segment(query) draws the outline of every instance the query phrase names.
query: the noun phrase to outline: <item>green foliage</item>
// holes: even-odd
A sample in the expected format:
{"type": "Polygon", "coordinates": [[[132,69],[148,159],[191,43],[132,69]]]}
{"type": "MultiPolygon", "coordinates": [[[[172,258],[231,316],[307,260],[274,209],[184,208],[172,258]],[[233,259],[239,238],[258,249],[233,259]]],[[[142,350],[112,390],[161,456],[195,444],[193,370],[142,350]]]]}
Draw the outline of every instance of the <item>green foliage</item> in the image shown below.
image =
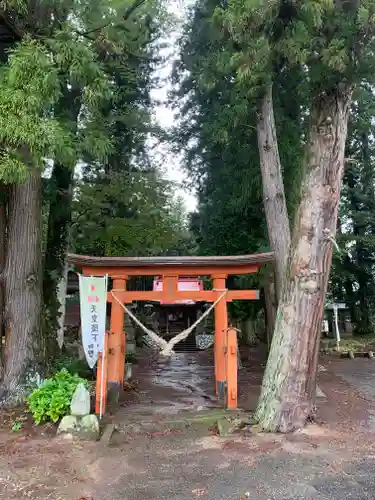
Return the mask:
{"type": "MultiPolygon", "coordinates": [[[[176,64],[173,77],[175,85],[174,100],[178,113],[179,121],[174,131],[177,152],[184,150],[185,166],[192,184],[198,191],[198,213],[191,216],[191,229],[197,240],[199,254],[210,255],[231,255],[255,252],[267,247],[262,200],[255,122],[254,104],[236,83],[236,73],[232,63],[236,55],[236,47],[221,28],[219,20],[214,18],[216,3],[209,1],[200,1],[192,8],[180,44],[180,61],[176,64]]],[[[246,314],[255,314],[260,303],[251,305],[245,304],[246,314]]],[[[235,305],[232,312],[235,317],[242,317],[242,306],[235,305]]],[[[243,282],[229,284],[242,286],[243,282]]]]}
{"type": "Polygon", "coordinates": [[[61,354],[56,360],[54,364],[53,371],[58,372],[64,370],[68,371],[72,375],[77,375],[82,378],[91,380],[93,377],[93,372],[88,366],[86,361],[82,359],[78,359],[67,354],[61,354]]]}
{"type": "Polygon", "coordinates": [[[49,114],[52,105],[57,99],[59,94],[58,73],[44,47],[37,42],[27,37],[16,46],[11,53],[8,64],[2,67],[0,73],[0,140],[3,146],[0,168],[0,180],[6,183],[24,181],[28,165],[40,167],[44,167],[43,158],[53,154],[57,148],[62,154],[66,154],[65,143],[65,132],[49,114]]]}
{"type": "Polygon", "coordinates": [[[74,99],[65,98],[64,91],[59,106],[62,121],[76,130],[75,146],[77,155],[84,163],[83,176],[77,181],[73,203],[60,209],[54,199],[58,197],[59,189],[67,189],[65,175],[56,166],[51,190],[54,212],[53,217],[62,221],[61,228],[52,227],[47,252],[47,261],[50,268],[45,280],[47,286],[56,268],[61,276],[63,259],[69,239],[74,251],[96,255],[150,255],[179,251],[185,244],[187,230],[174,206],[174,188],[163,179],[156,166],[151,164],[146,145],[152,130],[150,90],[153,82],[153,72],[158,61],[156,53],[158,38],[169,21],[160,2],[140,2],[136,9],[132,9],[137,2],[126,5],[112,2],[109,10],[106,2],[96,0],[85,8],[81,7],[73,14],[83,22],[79,30],[74,33],[72,24],[66,21],[58,35],[47,41],[65,78],[60,84],[82,89],[74,94],[80,99],[78,113],[65,113],[66,107],[74,109],[74,99]],[[73,221],[72,231],[68,232],[71,217],[73,221]],[[128,8],[133,12],[128,20],[128,8]],[[61,236],[53,237],[59,231],[61,236]]]}
{"type": "Polygon", "coordinates": [[[181,221],[173,210],[173,191],[157,172],[138,172],[125,174],[114,174],[106,183],[101,176],[96,177],[92,183],[86,182],[81,184],[77,196],[77,201],[74,205],[73,222],[73,232],[74,250],[85,254],[115,256],[124,255],[156,255],[165,254],[174,249],[178,244],[182,234],[181,221]]]}
{"type": "MultiPolygon", "coordinates": [[[[64,259],[72,236],[77,238],[76,248],[87,249],[89,253],[110,254],[134,253],[139,254],[178,252],[189,246],[189,233],[173,201],[173,190],[162,178],[147,154],[147,143],[153,131],[150,92],[153,81],[153,72],[160,59],[157,54],[160,35],[170,21],[161,1],[76,0],[29,2],[18,0],[0,2],[2,33],[0,45],[0,181],[7,197],[9,184],[24,182],[32,169],[42,170],[47,166],[48,177],[51,164],[53,172],[40,204],[43,214],[45,243],[43,292],[46,312],[43,317],[44,339],[50,363],[54,355],[57,308],[56,288],[64,266],[64,259]],[[83,175],[76,190],[74,184],[74,170],[78,163],[82,167],[83,175]],[[74,215],[75,229],[70,233],[73,207],[74,215]],[[80,205],[89,209],[87,214],[81,214],[80,205]]],[[[42,269],[34,269],[38,276],[42,269]]],[[[35,262],[43,261],[35,256],[35,262]]]]}
{"type": "MultiPolygon", "coordinates": [[[[201,0],[192,9],[180,43],[180,61],[175,65],[174,78],[175,88],[174,97],[180,120],[174,132],[176,150],[185,152],[185,164],[193,184],[198,190],[199,202],[198,213],[193,215],[191,225],[199,246],[199,253],[211,255],[245,254],[269,249],[263,207],[262,190],[256,129],[257,115],[256,82],[247,75],[250,69],[238,44],[234,42],[228,31],[224,12],[216,7],[218,3],[208,0],[201,0]]],[[[302,116],[309,103],[309,98],[301,69],[296,67],[279,73],[274,84],[275,113],[278,129],[279,149],[284,171],[285,187],[291,218],[298,198],[301,157],[305,127],[302,116]]],[[[234,317],[242,317],[245,313],[255,315],[262,303],[250,304],[235,305],[234,317]]],[[[247,287],[262,287],[261,275],[250,281],[236,279],[232,285],[247,287]]],[[[268,46],[258,41],[255,55],[260,65],[268,53],[268,46]]]]}
{"type": "MultiPolygon", "coordinates": [[[[294,153],[284,156],[283,161],[286,195],[293,184],[297,184],[302,173],[293,167],[292,157],[301,158],[301,148],[310,133],[301,116],[308,116],[311,103],[318,107],[321,100],[330,96],[336,97],[350,86],[373,86],[375,35],[375,5],[373,1],[345,2],[339,3],[328,0],[304,0],[297,5],[288,1],[270,2],[235,0],[225,9],[217,7],[216,15],[238,49],[232,60],[239,86],[249,98],[261,98],[266,84],[273,81],[276,107],[278,90],[275,85],[283,74],[289,76],[280,82],[283,94],[291,82],[290,76],[300,74],[294,84],[298,94],[306,102],[298,101],[299,111],[296,115],[303,126],[301,132],[291,134],[292,142],[289,149],[294,153]]],[[[367,96],[356,95],[346,154],[355,161],[346,167],[345,173],[338,240],[344,251],[340,256],[334,255],[334,269],[331,277],[332,295],[350,304],[352,318],[363,331],[371,329],[374,308],[373,231],[372,211],[373,207],[372,128],[374,109],[368,110],[368,104],[374,102],[373,92],[367,90],[367,96]]],[[[283,144],[283,128],[293,126],[289,119],[281,120],[275,108],[279,144],[283,144]]],[[[293,193],[294,202],[288,200],[289,210],[299,200],[293,193]]],[[[283,109],[290,108],[284,99],[283,109]]]]}
{"type": "Polygon", "coordinates": [[[331,276],[331,288],[334,299],[346,302],[355,326],[355,330],[357,334],[367,333],[373,331],[375,326],[375,275],[374,271],[375,253],[375,195],[374,191],[375,173],[373,166],[375,158],[375,142],[372,135],[373,121],[375,114],[375,102],[372,89],[364,84],[361,88],[357,89],[352,107],[352,113],[349,125],[346,156],[350,159],[345,171],[340,207],[340,224],[338,230],[337,241],[342,253],[334,258],[331,276]]]}
{"type": "Polygon", "coordinates": [[[47,303],[45,316],[52,333],[57,327],[57,311],[59,306],[56,294],[56,289],[64,268],[64,259],[68,248],[87,253],[117,255],[141,247],[143,252],[156,252],[167,245],[163,242],[173,230],[166,228],[166,209],[163,196],[159,196],[161,182],[148,184],[153,170],[145,150],[151,127],[151,106],[149,94],[154,66],[157,62],[155,55],[160,34],[167,21],[162,4],[157,0],[119,2],[102,0],[86,1],[72,1],[60,10],[56,7],[61,17],[59,28],[45,42],[59,70],[60,97],[54,109],[55,118],[68,130],[73,155],[70,161],[59,154],[55,154],[55,162],[47,195],[49,214],[44,280],[44,291],[47,303]],[[131,189],[146,191],[147,201],[136,202],[131,189]],[[83,175],[74,186],[74,168],[78,163],[82,165],[83,175]],[[135,169],[141,180],[136,182],[129,181],[135,169]],[[125,211],[129,199],[131,207],[125,211]]]}
{"type": "Polygon", "coordinates": [[[44,381],[40,387],[34,390],[28,399],[28,406],[36,425],[49,420],[56,422],[64,416],[69,414],[71,399],[79,383],[83,383],[86,388],[89,389],[89,383],[85,380],[76,375],[74,375],[63,369],[51,378],[44,381]]]}
{"type": "Polygon", "coordinates": [[[25,0],[1,0],[0,4],[0,8],[4,11],[14,10],[19,13],[23,13],[27,12],[27,4],[25,0]]]}
{"type": "MultiPolygon", "coordinates": [[[[44,167],[44,158],[57,159],[70,165],[75,163],[77,157],[88,150],[94,150],[97,157],[108,152],[108,139],[103,141],[100,127],[96,138],[93,134],[93,121],[100,123],[96,115],[97,108],[108,95],[109,89],[106,77],[96,60],[95,54],[89,44],[78,37],[72,24],[66,23],[55,31],[51,30],[46,38],[36,39],[30,34],[25,35],[22,40],[12,47],[7,62],[0,70],[0,139],[4,149],[0,166],[0,180],[6,183],[24,181],[28,166],[44,167]],[[53,115],[60,98],[62,85],[81,85],[83,89],[83,111],[81,119],[84,126],[80,128],[80,140],[77,142],[71,133],[71,128],[67,122],[53,115]]],[[[45,26],[48,32],[48,17],[45,26]]]]}
{"type": "Polygon", "coordinates": [[[273,79],[284,66],[303,65],[309,77],[309,85],[313,91],[324,89],[328,92],[334,92],[343,80],[357,84],[364,78],[372,77],[374,67],[373,48],[374,50],[375,10],[374,2],[365,0],[355,3],[346,2],[338,4],[330,0],[304,0],[296,6],[287,1],[273,2],[250,2],[243,0],[230,1],[227,9],[217,8],[218,12],[233,39],[238,45],[238,53],[236,57],[238,68],[238,75],[240,80],[248,79],[252,84],[251,89],[252,94],[261,92],[263,84],[273,79]]]}
{"type": "Polygon", "coordinates": [[[23,425],[23,422],[20,420],[14,420],[16,421],[12,422],[11,430],[13,433],[17,433],[18,432],[22,429],[23,425]]]}
{"type": "Polygon", "coordinates": [[[6,185],[13,183],[21,183],[27,180],[28,171],[25,165],[17,156],[15,152],[9,151],[9,148],[0,151],[0,167],[1,165],[0,175],[1,181],[6,185]]]}
{"type": "Polygon", "coordinates": [[[150,91],[153,81],[153,71],[158,61],[156,54],[157,45],[153,42],[160,34],[165,21],[161,19],[162,7],[156,3],[148,6],[148,13],[146,17],[142,9],[133,15],[139,20],[139,30],[131,23],[125,24],[129,30],[106,30],[105,39],[98,39],[98,57],[111,84],[110,94],[100,109],[100,120],[103,124],[103,136],[109,139],[111,147],[104,162],[98,163],[92,149],[83,156],[86,164],[82,180],[77,184],[76,197],[73,207],[73,222],[72,239],[74,251],[95,255],[155,255],[181,251],[186,245],[188,231],[183,221],[183,214],[176,210],[174,186],[163,178],[157,165],[152,164],[146,146],[152,128],[150,91]],[[117,52],[115,58],[108,50],[117,52]]]}

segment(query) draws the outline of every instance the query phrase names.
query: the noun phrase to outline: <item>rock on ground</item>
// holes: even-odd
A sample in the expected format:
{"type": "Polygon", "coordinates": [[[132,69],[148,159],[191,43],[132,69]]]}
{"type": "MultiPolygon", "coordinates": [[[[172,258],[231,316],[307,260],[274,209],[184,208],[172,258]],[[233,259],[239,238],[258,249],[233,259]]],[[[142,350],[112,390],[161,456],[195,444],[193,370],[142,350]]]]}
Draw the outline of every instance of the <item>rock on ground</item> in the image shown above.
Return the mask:
{"type": "Polygon", "coordinates": [[[86,415],[82,417],[78,417],[71,415],[69,416],[65,416],[61,421],[58,428],[57,433],[58,435],[67,434],[71,436],[72,438],[92,440],[99,440],[100,431],[98,419],[95,415],[86,415]]]}

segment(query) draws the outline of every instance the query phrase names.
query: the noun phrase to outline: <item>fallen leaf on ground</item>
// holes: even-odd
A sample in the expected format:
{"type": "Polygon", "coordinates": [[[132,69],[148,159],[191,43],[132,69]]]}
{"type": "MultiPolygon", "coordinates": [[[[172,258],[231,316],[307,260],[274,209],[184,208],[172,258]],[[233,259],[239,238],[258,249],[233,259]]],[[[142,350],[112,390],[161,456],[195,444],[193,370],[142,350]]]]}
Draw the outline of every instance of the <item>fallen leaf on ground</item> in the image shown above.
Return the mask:
{"type": "Polygon", "coordinates": [[[193,494],[198,497],[199,496],[204,496],[208,494],[207,491],[206,491],[202,489],[194,489],[193,491],[192,489],[192,494],[193,494]]]}

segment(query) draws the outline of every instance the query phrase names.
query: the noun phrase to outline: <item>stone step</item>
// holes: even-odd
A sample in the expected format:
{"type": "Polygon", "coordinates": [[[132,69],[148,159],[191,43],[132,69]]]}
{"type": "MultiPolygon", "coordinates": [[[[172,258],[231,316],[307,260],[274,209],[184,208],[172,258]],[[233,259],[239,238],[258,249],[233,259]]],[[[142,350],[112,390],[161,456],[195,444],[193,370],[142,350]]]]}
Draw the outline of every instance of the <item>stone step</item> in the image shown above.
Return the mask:
{"type": "MultiPolygon", "coordinates": [[[[174,417],[173,419],[169,418],[154,420],[150,419],[140,420],[132,420],[112,425],[110,432],[111,436],[115,429],[117,434],[121,434],[125,440],[129,435],[136,435],[162,433],[192,429],[197,430],[207,431],[217,426],[219,422],[226,420],[233,422],[243,421],[250,425],[255,424],[252,415],[241,410],[213,409],[215,410],[206,410],[194,412],[182,412],[174,417]]],[[[108,442],[108,432],[105,438],[108,442]]]]}

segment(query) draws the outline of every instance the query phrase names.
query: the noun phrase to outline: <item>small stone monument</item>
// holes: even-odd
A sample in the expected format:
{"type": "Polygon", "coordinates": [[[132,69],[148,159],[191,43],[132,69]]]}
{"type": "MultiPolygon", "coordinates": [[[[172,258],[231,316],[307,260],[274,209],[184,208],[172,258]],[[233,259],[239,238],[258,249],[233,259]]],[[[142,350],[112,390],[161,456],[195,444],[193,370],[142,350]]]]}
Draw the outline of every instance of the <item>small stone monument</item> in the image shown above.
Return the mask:
{"type": "Polygon", "coordinates": [[[90,414],[90,394],[82,383],[79,383],[72,397],[70,408],[71,408],[71,416],[81,417],[90,414]]]}
{"type": "Polygon", "coordinates": [[[76,439],[99,440],[99,423],[96,415],[90,414],[90,395],[88,391],[82,383],[79,383],[73,395],[70,408],[71,408],[71,414],[62,418],[57,431],[58,435],[62,434],[69,435],[76,439]]]}

